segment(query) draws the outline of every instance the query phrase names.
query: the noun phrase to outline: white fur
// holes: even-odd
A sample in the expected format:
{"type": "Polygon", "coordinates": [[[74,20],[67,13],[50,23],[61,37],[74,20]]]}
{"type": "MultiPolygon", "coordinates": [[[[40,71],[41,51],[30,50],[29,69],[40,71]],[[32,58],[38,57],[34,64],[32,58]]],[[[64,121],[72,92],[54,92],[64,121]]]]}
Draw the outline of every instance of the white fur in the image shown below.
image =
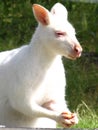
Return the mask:
{"type": "MultiPolygon", "coordinates": [[[[33,9],[35,17],[39,23],[39,24],[31,40],[30,44],[10,51],[1,52],[0,55],[0,125],[4,125],[10,127],[34,127],[51,128],[56,127],[56,122],[60,123],[63,126],[62,122],[66,124],[71,124],[71,120],[68,121],[62,117],[62,112],[69,112],[65,100],[65,85],[66,85],[64,69],[61,58],[62,55],[72,59],[76,58],[78,56],[74,49],[74,46],[78,45],[78,49],[82,50],[82,49],[77,40],[75,36],[75,32],[72,26],[67,19],[67,11],[64,6],[59,3],[57,3],[52,9],[51,13],[43,7],[39,5],[34,5],[33,9]],[[40,21],[39,15],[36,11],[35,7],[42,8],[45,12],[48,19],[46,26],[44,22],[40,21]],[[55,34],[56,31],[62,31],[67,33],[67,35],[59,37],[56,37],[55,34]],[[63,17],[60,17],[61,9],[64,13],[63,17]],[[53,13],[53,9],[56,12],[58,13],[53,13]],[[64,17],[65,14],[65,19],[64,17]]],[[[75,118],[74,123],[77,123],[77,118],[75,115],[75,118]]]]}

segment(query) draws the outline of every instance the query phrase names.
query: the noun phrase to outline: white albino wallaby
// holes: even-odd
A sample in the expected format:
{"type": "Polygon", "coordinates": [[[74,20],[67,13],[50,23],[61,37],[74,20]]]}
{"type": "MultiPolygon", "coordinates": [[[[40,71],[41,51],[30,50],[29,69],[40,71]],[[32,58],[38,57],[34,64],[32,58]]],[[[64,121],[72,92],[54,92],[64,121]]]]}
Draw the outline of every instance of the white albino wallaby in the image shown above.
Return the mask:
{"type": "Polygon", "coordinates": [[[67,21],[67,10],[62,4],[58,3],[53,6],[50,12],[46,9],[38,4],[34,4],[33,7],[34,16],[39,24],[31,40],[30,44],[10,51],[1,52],[0,55],[0,124],[9,127],[29,127],[56,128],[56,122],[60,124],[63,127],[69,127],[74,124],[78,123],[78,119],[75,113],[72,114],[68,109],[64,98],[65,94],[65,86],[66,84],[63,63],[62,65],[61,55],[71,59],[75,59],[81,56],[82,49],[78,41],[75,36],[75,31],[71,24],[67,21]],[[72,117],[67,117],[70,116],[72,117]]]}

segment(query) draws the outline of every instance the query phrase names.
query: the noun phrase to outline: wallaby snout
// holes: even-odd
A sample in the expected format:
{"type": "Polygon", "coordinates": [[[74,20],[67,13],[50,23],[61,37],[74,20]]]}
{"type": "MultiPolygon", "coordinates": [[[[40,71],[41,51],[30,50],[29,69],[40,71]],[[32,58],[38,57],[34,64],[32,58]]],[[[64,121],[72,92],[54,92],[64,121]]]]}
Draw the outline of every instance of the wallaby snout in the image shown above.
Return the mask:
{"type": "Polygon", "coordinates": [[[74,54],[76,58],[80,57],[82,53],[82,47],[79,45],[75,45],[74,48],[74,54]]]}
{"type": "Polygon", "coordinates": [[[80,57],[82,53],[82,49],[83,50],[80,44],[77,45],[76,43],[71,49],[70,53],[68,54],[68,58],[73,59],[71,60],[75,60],[75,59],[80,57]]]}
{"type": "Polygon", "coordinates": [[[74,45],[73,50],[73,55],[72,53],[73,57],[72,55],[73,59],[79,58],[81,56],[82,52],[82,47],[79,45],[74,45]]]}

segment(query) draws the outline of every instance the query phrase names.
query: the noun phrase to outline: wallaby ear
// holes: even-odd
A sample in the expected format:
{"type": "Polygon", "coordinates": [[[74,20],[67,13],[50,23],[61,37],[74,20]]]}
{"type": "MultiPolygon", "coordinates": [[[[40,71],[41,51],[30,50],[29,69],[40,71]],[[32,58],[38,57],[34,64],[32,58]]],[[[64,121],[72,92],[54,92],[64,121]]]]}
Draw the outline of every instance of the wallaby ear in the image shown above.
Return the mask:
{"type": "Polygon", "coordinates": [[[51,12],[52,14],[57,16],[60,17],[65,17],[63,18],[67,19],[68,15],[67,9],[60,3],[57,3],[52,7],[51,12]]]}
{"type": "Polygon", "coordinates": [[[49,23],[49,11],[42,6],[41,6],[37,4],[33,4],[33,8],[32,6],[34,14],[34,15],[37,21],[44,25],[48,25],[49,23]]]}

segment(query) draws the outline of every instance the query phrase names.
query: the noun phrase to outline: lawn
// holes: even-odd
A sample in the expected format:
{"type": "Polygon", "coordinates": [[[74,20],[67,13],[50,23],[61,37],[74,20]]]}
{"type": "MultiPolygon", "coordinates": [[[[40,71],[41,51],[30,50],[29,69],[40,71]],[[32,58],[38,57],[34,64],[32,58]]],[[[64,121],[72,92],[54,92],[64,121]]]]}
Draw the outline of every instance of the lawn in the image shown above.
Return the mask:
{"type": "Polygon", "coordinates": [[[98,128],[98,116],[96,112],[92,109],[91,109],[86,105],[88,104],[84,104],[86,103],[82,101],[81,104],[79,104],[77,108],[77,112],[79,117],[79,123],[75,126],[72,128],[98,128]]]}
{"type": "Polygon", "coordinates": [[[66,100],[68,101],[68,105],[71,110],[77,112],[79,119],[79,123],[72,128],[98,128],[98,62],[95,61],[97,61],[96,58],[92,57],[90,57],[82,56],[81,58],[76,60],[77,61],[71,61],[64,58],[63,60],[64,60],[65,69],[66,71],[67,85],[66,100]]]}

